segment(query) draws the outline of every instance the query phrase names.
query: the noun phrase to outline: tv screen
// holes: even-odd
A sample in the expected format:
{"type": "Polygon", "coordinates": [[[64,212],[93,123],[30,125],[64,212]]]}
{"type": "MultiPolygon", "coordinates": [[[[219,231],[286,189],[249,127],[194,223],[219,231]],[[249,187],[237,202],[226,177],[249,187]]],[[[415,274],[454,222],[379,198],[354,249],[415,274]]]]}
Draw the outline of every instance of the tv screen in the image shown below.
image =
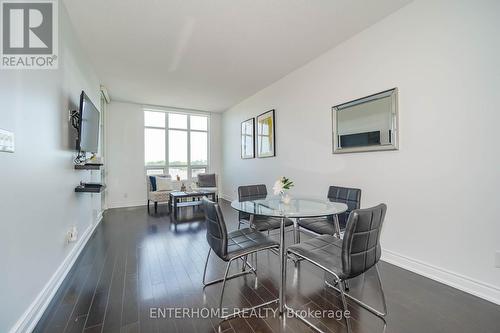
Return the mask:
{"type": "Polygon", "coordinates": [[[80,123],[78,132],[77,149],[81,152],[98,153],[99,128],[100,115],[99,111],[87,96],[83,90],[80,97],[80,123]]]}

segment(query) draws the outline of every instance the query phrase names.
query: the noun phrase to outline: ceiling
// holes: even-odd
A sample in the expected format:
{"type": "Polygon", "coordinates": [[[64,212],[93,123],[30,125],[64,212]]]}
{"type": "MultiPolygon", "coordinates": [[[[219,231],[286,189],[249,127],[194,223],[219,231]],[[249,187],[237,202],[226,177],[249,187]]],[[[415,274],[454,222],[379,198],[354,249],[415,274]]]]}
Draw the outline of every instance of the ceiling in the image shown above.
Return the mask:
{"type": "Polygon", "coordinates": [[[114,100],[210,111],[223,111],[234,105],[400,8],[412,0],[161,0],[64,0],[65,4],[80,40],[98,75],[114,100]]]}

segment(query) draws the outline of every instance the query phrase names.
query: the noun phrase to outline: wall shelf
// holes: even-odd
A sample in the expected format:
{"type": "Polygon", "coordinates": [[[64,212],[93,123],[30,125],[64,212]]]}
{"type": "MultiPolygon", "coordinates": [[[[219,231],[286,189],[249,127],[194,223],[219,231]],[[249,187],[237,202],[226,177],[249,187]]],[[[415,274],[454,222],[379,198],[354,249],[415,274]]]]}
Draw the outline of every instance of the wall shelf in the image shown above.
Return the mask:
{"type": "Polygon", "coordinates": [[[99,170],[102,165],[103,167],[103,164],[75,164],[74,167],[75,170],[99,170]]]}
{"type": "Polygon", "coordinates": [[[82,193],[100,193],[104,191],[105,187],[105,185],[101,184],[87,184],[85,185],[80,185],[76,187],[75,188],[75,192],[82,193]]]}

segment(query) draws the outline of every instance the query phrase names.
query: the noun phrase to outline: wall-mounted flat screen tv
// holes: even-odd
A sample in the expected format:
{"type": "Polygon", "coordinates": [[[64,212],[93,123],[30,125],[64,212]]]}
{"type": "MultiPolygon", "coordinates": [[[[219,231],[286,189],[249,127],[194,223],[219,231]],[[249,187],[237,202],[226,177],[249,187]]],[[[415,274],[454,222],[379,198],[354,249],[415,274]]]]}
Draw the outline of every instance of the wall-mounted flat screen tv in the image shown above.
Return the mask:
{"type": "Polygon", "coordinates": [[[76,147],[77,150],[81,152],[98,153],[99,137],[99,129],[100,113],[83,90],[80,97],[79,119],[80,119],[78,131],[78,137],[76,147]]]}

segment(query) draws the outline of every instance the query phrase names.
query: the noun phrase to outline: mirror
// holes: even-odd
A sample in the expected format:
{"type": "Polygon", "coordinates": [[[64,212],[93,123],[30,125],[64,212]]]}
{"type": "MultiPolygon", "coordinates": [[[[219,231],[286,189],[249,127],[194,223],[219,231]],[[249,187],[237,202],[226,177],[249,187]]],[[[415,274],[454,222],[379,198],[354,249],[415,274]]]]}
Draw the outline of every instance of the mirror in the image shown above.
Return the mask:
{"type": "Polygon", "coordinates": [[[398,150],[398,117],[397,94],[397,88],[385,91],[332,107],[333,133],[333,153],[365,152],[369,151],[398,150]]]}

